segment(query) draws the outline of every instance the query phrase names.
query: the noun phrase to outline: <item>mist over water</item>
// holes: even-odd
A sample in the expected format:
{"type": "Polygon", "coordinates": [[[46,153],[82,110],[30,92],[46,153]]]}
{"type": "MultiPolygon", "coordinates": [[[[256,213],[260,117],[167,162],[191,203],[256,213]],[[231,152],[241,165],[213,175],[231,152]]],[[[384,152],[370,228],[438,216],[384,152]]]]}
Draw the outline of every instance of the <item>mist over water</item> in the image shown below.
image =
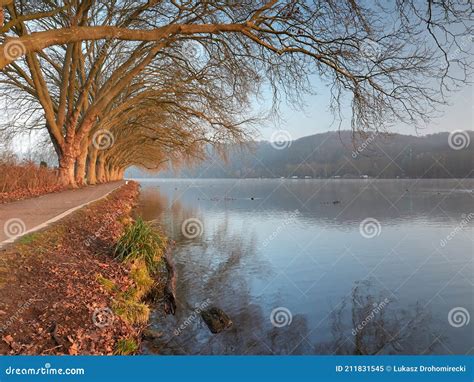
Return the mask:
{"type": "Polygon", "coordinates": [[[158,304],[152,318],[152,328],[163,333],[161,337],[147,344],[148,352],[180,354],[465,354],[473,351],[473,326],[464,313],[474,313],[473,274],[474,180],[278,180],[225,180],[140,180],[142,192],[138,213],[148,220],[156,220],[176,243],[173,255],[176,263],[178,276],[177,292],[178,308],[176,316],[166,316],[158,304]],[[199,311],[211,306],[222,308],[233,320],[232,329],[212,335],[199,316],[199,311]]]}

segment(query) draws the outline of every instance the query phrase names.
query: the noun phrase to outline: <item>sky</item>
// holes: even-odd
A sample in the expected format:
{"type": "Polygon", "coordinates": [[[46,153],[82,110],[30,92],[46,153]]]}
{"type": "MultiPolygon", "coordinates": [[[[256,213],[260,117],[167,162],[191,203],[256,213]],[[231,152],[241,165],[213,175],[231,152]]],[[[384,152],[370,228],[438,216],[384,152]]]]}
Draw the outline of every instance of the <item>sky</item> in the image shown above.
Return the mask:
{"type": "MultiPolygon", "coordinates": [[[[281,107],[281,122],[277,123],[268,123],[258,127],[258,131],[254,136],[256,140],[265,140],[270,141],[282,136],[277,132],[284,131],[283,137],[288,137],[288,140],[294,140],[302,137],[330,131],[337,131],[339,127],[338,123],[334,123],[332,113],[328,110],[330,97],[329,90],[315,78],[314,85],[318,95],[312,96],[306,96],[304,100],[305,106],[304,111],[295,110],[284,103],[281,107]]],[[[425,135],[440,132],[448,132],[456,130],[474,130],[474,86],[467,85],[461,90],[452,94],[448,100],[450,104],[443,107],[443,116],[433,119],[426,127],[417,131],[413,125],[398,124],[392,128],[392,132],[411,135],[425,135]]],[[[23,138],[14,145],[17,152],[28,152],[37,145],[37,140],[33,137],[23,138]]],[[[350,110],[345,110],[344,119],[340,129],[350,130],[350,110]]],[[[262,107],[269,107],[269,103],[262,107]]]]}
{"type": "MultiPolygon", "coordinates": [[[[314,87],[317,92],[317,96],[305,96],[305,102],[306,106],[304,112],[294,110],[287,105],[283,105],[281,109],[282,121],[278,124],[270,124],[260,129],[260,135],[257,139],[271,140],[277,130],[283,130],[288,132],[291,140],[310,135],[331,131],[337,131],[339,127],[339,123],[333,123],[333,119],[332,115],[328,109],[330,97],[328,89],[316,79],[313,79],[314,87]]],[[[414,135],[425,135],[440,132],[459,130],[474,130],[473,108],[474,102],[474,88],[471,83],[455,93],[451,93],[448,99],[449,105],[444,106],[441,110],[443,114],[438,118],[432,119],[428,125],[418,130],[412,125],[400,124],[393,126],[391,131],[395,133],[414,135]]],[[[345,130],[350,130],[350,119],[351,115],[349,110],[345,110],[344,119],[341,128],[345,130]]]]}

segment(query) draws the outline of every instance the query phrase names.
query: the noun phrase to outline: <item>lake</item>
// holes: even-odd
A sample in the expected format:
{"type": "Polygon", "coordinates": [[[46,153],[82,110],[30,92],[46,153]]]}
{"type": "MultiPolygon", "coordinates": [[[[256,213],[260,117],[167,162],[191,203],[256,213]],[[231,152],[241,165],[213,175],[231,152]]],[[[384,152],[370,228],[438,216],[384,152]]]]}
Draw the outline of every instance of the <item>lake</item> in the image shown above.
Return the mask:
{"type": "Polygon", "coordinates": [[[142,190],[138,212],[144,219],[158,221],[170,239],[176,242],[173,254],[178,276],[176,296],[178,305],[176,316],[165,315],[158,303],[152,317],[152,328],[162,333],[161,337],[146,344],[147,352],[165,354],[470,354],[474,352],[473,325],[469,318],[474,312],[473,276],[474,180],[446,180],[244,179],[200,180],[176,179],[140,180],[142,190]],[[212,334],[199,316],[201,310],[217,306],[230,316],[234,325],[222,333],[212,334]]]}

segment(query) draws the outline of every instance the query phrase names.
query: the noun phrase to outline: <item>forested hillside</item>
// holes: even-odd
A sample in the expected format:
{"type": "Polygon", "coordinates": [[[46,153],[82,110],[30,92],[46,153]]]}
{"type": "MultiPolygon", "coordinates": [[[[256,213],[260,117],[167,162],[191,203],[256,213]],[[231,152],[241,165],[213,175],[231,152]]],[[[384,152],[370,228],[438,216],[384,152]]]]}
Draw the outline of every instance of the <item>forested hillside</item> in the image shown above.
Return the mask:
{"type": "MultiPolygon", "coordinates": [[[[362,175],[384,178],[404,177],[415,178],[452,178],[472,177],[474,173],[474,145],[464,141],[463,148],[453,148],[449,133],[440,133],[421,137],[397,134],[387,135],[379,134],[353,138],[351,131],[331,132],[309,136],[290,142],[271,143],[266,141],[256,142],[245,148],[229,146],[228,164],[224,164],[216,153],[210,152],[209,159],[197,166],[174,171],[168,171],[158,175],[162,177],[193,177],[202,178],[289,177],[294,176],[303,177],[307,176],[325,178],[334,176],[349,177],[358,177],[362,175]]],[[[129,177],[144,177],[157,176],[133,169],[128,172],[129,177]]],[[[474,132],[464,132],[463,138],[469,137],[470,142],[474,141],[474,132]]]]}

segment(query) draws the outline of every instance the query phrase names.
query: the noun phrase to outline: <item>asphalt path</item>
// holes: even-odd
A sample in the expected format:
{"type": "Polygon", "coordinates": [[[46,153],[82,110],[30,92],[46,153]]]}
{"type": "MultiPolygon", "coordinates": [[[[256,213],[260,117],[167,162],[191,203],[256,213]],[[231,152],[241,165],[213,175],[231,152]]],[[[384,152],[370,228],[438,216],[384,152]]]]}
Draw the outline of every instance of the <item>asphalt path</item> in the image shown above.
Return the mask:
{"type": "Polygon", "coordinates": [[[0,247],[13,242],[22,236],[42,229],[55,222],[59,221],[66,216],[77,210],[86,206],[89,204],[104,198],[113,191],[125,184],[125,181],[119,181],[110,183],[76,189],[67,190],[62,192],[48,194],[38,197],[5,204],[0,204],[0,247]]]}

